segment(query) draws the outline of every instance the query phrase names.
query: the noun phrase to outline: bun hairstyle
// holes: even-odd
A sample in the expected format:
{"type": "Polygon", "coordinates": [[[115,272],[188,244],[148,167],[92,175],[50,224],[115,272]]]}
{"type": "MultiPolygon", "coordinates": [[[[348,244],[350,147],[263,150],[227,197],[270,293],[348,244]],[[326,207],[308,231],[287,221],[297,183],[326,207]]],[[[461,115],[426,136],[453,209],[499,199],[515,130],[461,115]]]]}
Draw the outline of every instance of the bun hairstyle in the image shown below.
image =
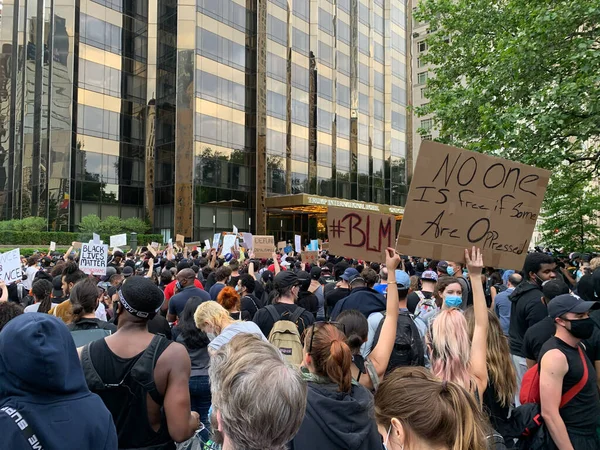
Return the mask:
{"type": "Polygon", "coordinates": [[[340,392],[350,392],[352,377],[351,373],[352,355],[344,334],[332,324],[325,323],[311,327],[307,330],[305,340],[305,349],[312,359],[314,370],[317,375],[325,376],[338,385],[340,392]],[[308,352],[311,341],[312,343],[312,349],[308,352]]]}
{"type": "Polygon", "coordinates": [[[229,311],[239,311],[241,307],[241,302],[239,294],[237,293],[235,289],[229,286],[225,286],[220,292],[217,297],[217,302],[224,308],[229,311]]]}
{"type": "Polygon", "coordinates": [[[81,320],[84,314],[92,313],[97,309],[99,293],[96,283],[92,279],[88,278],[74,285],[71,291],[70,299],[72,306],[73,322],[75,323],[81,320]]]}
{"type": "Polygon", "coordinates": [[[401,367],[386,376],[375,394],[375,417],[377,424],[386,429],[390,427],[392,419],[396,418],[402,425],[405,432],[405,449],[414,440],[420,441],[428,448],[441,447],[453,450],[479,450],[487,448],[486,437],[490,427],[471,394],[457,384],[438,380],[425,369],[418,367],[401,367]]]}
{"type": "Polygon", "coordinates": [[[346,336],[346,342],[353,355],[359,352],[361,347],[368,337],[368,322],[365,316],[360,311],[354,310],[346,310],[337,317],[337,322],[343,324],[346,336]]]}

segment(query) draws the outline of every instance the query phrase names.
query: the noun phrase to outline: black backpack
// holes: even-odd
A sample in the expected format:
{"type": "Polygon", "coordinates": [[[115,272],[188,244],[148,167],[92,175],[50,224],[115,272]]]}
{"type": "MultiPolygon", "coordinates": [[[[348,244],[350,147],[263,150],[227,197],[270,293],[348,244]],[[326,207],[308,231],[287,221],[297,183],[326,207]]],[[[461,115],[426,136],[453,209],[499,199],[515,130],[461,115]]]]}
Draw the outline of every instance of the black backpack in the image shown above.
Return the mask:
{"type": "MultiPolygon", "coordinates": [[[[400,311],[397,322],[396,336],[386,373],[388,373],[398,367],[405,366],[425,366],[423,342],[418,329],[411,315],[406,311],[400,311]]],[[[385,312],[382,312],[384,316],[380,322],[376,331],[371,349],[372,352],[378,342],[385,317],[385,312]]]]}

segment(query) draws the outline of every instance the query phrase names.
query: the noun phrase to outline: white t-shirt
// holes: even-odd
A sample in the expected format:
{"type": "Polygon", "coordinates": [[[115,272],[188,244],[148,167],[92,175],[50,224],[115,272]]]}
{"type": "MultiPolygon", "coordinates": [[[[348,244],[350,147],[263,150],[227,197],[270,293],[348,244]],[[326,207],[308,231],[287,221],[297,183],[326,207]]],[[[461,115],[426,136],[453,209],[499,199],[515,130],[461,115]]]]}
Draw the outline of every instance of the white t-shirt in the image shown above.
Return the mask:
{"type": "Polygon", "coordinates": [[[95,312],[95,315],[98,319],[106,322],[107,320],[106,308],[105,307],[103,303],[99,303],[99,305],[95,312]]]}
{"type": "Polygon", "coordinates": [[[27,279],[22,281],[23,286],[29,291],[31,288],[36,274],[39,269],[39,268],[35,266],[31,266],[27,268],[25,272],[27,276],[27,279]]]}
{"type": "Polygon", "coordinates": [[[268,341],[259,328],[254,322],[245,321],[241,322],[236,322],[228,326],[213,340],[209,343],[209,348],[216,351],[222,346],[226,344],[236,335],[240,333],[246,333],[255,334],[260,337],[265,341],[268,341]]]}
{"type": "MultiPolygon", "coordinates": [[[[40,303],[34,303],[34,304],[27,306],[24,310],[25,313],[36,312],[38,312],[39,307],[40,303]]],[[[51,309],[59,305],[56,303],[52,303],[51,305],[51,309]]]]}

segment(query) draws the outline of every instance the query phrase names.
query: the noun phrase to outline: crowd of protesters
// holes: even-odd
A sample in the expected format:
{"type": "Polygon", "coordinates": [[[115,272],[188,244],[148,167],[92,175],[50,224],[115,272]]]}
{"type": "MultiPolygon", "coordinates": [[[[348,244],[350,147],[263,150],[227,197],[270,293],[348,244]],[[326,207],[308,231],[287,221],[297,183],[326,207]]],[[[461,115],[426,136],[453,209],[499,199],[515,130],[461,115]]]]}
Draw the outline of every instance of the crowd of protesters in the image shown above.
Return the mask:
{"type": "Polygon", "coordinates": [[[442,261],[398,255],[392,248],[381,261],[360,261],[320,251],[318,260],[308,265],[299,253],[279,251],[266,258],[257,258],[252,251],[169,247],[164,249],[143,247],[127,254],[117,249],[110,254],[105,276],[89,276],[79,268],[77,251],[37,253],[23,261],[23,279],[8,286],[0,281],[0,430],[3,448],[12,449],[284,450],[361,450],[600,449],[600,311],[600,259],[591,254],[555,254],[539,249],[528,254],[520,271],[486,267],[480,249],[465,249],[464,261],[442,261]]]}

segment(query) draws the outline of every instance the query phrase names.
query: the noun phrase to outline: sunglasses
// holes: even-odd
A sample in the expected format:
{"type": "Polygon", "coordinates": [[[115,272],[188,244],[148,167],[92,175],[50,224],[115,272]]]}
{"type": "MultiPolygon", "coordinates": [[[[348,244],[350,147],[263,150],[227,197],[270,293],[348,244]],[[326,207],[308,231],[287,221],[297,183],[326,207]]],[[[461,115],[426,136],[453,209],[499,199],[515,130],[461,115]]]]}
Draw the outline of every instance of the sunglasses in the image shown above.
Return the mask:
{"type": "Polygon", "coordinates": [[[311,354],[313,345],[313,341],[316,329],[328,324],[335,326],[337,328],[345,335],[345,324],[339,322],[329,321],[319,321],[314,323],[313,324],[311,330],[311,338],[309,346],[308,353],[311,354]]]}

